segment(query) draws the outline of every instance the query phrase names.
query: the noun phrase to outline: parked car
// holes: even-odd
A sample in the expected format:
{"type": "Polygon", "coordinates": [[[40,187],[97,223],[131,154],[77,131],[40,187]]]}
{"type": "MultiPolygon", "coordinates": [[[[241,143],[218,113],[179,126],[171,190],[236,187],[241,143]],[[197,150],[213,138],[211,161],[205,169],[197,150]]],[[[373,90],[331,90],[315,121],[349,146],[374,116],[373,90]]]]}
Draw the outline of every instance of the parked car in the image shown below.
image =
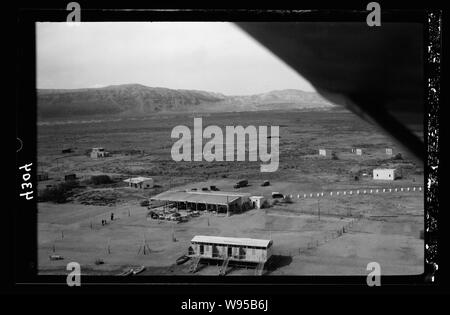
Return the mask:
{"type": "Polygon", "coordinates": [[[242,180],[238,182],[234,185],[234,188],[239,188],[248,186],[248,180],[242,180]]]}
{"type": "Polygon", "coordinates": [[[270,182],[267,180],[265,181],[260,185],[263,186],[270,186],[270,182]]]}
{"type": "Polygon", "coordinates": [[[181,215],[178,213],[174,213],[170,215],[170,220],[175,221],[179,221],[181,219],[181,215]]]}
{"type": "Polygon", "coordinates": [[[206,187],[203,187],[202,190],[203,191],[207,191],[210,190],[206,187]]]}
{"type": "Polygon", "coordinates": [[[276,199],[280,198],[284,198],[284,195],[278,192],[272,192],[272,198],[276,199]]]}
{"type": "Polygon", "coordinates": [[[159,216],[156,212],[152,211],[151,210],[148,214],[148,216],[149,216],[153,219],[158,219],[159,217],[159,216]]]}
{"type": "Polygon", "coordinates": [[[215,186],[210,186],[210,190],[213,191],[218,191],[221,189],[219,189],[215,186]]]}

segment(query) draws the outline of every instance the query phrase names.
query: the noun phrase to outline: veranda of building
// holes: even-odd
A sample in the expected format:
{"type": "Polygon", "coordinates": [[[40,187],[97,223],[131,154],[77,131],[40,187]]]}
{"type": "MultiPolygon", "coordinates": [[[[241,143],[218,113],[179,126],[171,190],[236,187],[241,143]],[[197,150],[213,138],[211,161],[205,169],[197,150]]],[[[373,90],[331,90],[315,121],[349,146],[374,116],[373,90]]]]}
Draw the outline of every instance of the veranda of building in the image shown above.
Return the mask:
{"type": "Polygon", "coordinates": [[[226,192],[181,191],[166,191],[150,198],[151,201],[157,201],[166,203],[180,210],[188,210],[186,209],[201,211],[216,211],[222,213],[239,212],[250,206],[249,199],[250,194],[226,192]]]}
{"type": "Polygon", "coordinates": [[[254,263],[264,263],[268,261],[272,253],[273,240],[269,240],[246,238],[225,237],[215,236],[207,236],[197,235],[191,241],[191,245],[188,250],[188,255],[192,257],[198,257],[208,259],[214,259],[236,261],[254,263]]]}

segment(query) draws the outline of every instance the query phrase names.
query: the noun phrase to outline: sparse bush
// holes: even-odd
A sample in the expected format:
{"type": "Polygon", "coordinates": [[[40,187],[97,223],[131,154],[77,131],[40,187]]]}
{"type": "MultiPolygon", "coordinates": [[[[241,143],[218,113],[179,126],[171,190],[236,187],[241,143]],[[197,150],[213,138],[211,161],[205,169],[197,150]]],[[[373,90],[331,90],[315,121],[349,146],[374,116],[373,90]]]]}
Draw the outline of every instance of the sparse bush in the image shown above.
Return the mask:
{"type": "Polygon", "coordinates": [[[251,203],[249,202],[244,202],[242,205],[240,210],[242,211],[240,212],[244,212],[250,209],[251,209],[251,203]]]}
{"type": "Polygon", "coordinates": [[[90,180],[93,185],[100,185],[113,183],[112,179],[107,175],[93,175],[90,180]]]}
{"type": "Polygon", "coordinates": [[[70,196],[72,196],[72,191],[73,189],[78,187],[79,185],[78,181],[69,181],[67,182],[61,183],[54,187],[47,188],[42,191],[39,196],[39,201],[46,202],[65,203],[70,196]]]}
{"type": "Polygon", "coordinates": [[[270,208],[271,205],[270,204],[268,201],[269,200],[264,200],[263,203],[262,203],[260,208],[263,209],[270,208]]]}
{"type": "Polygon", "coordinates": [[[401,153],[397,153],[393,158],[393,160],[403,160],[402,154],[401,153]]]}
{"type": "Polygon", "coordinates": [[[104,264],[104,261],[101,259],[96,259],[95,261],[95,265],[100,265],[104,264]]]}
{"type": "Polygon", "coordinates": [[[283,198],[283,202],[288,204],[292,204],[293,202],[292,198],[289,196],[287,195],[283,198]]]}
{"type": "Polygon", "coordinates": [[[338,160],[339,159],[336,153],[334,152],[332,152],[332,160],[338,160]]]}
{"type": "Polygon", "coordinates": [[[144,200],[140,202],[140,206],[144,207],[148,207],[150,203],[149,204],[149,200],[144,200]]]}

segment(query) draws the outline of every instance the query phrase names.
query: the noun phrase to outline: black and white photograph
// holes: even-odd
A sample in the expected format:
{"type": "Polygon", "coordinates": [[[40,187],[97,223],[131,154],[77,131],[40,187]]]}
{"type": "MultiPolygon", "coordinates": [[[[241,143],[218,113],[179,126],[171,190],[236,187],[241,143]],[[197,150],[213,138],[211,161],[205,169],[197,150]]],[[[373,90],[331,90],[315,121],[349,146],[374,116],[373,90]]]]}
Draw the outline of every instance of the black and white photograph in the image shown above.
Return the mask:
{"type": "MultiPolygon", "coordinates": [[[[38,196],[38,271],[43,274],[66,272],[67,259],[80,263],[83,272],[95,274],[190,275],[365,275],[367,263],[375,262],[382,266],[383,273],[397,275],[418,275],[424,272],[424,222],[423,165],[409,152],[376,126],[320,95],[308,81],[238,27],[231,23],[211,22],[142,22],[136,23],[82,23],[78,26],[61,23],[38,23],[37,28],[38,196]]],[[[310,35],[335,27],[354,28],[350,25],[306,23],[302,28],[311,29],[310,35]]],[[[419,36],[413,47],[419,50],[412,56],[421,57],[421,45],[419,36]]],[[[414,126],[417,137],[423,142],[422,126],[414,126]]]]}
{"type": "MultiPolygon", "coordinates": [[[[440,151],[441,36],[442,14],[441,10],[387,10],[377,2],[369,2],[354,10],[274,10],[92,9],[73,1],[55,10],[22,9],[19,14],[18,65],[16,179],[18,186],[14,228],[23,221],[22,232],[15,232],[15,283],[75,287],[103,285],[163,284],[174,287],[185,284],[234,284],[347,285],[353,289],[399,285],[432,286],[439,281],[438,236],[440,151]]],[[[270,300],[199,303],[178,299],[173,307],[183,310],[214,310],[227,308],[270,310],[270,300]]]]}

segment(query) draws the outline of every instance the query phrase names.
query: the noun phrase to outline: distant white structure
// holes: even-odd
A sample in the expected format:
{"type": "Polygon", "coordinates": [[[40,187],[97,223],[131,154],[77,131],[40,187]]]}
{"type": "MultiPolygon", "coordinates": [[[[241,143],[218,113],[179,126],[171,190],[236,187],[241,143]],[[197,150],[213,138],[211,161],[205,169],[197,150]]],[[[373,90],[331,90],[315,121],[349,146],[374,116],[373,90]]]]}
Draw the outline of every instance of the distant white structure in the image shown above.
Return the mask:
{"type": "Polygon", "coordinates": [[[358,149],[357,147],[356,151],[355,149],[356,155],[360,155],[361,157],[362,153],[362,149],[358,149]]]}
{"type": "Polygon", "coordinates": [[[373,172],[373,179],[376,180],[395,180],[396,176],[396,169],[374,169],[373,172]]]}
{"type": "Polygon", "coordinates": [[[127,182],[129,186],[130,187],[143,189],[148,188],[152,188],[153,186],[153,180],[152,178],[142,177],[137,177],[133,178],[130,178],[123,181],[126,182],[127,182]]]}
{"type": "Polygon", "coordinates": [[[103,158],[108,156],[109,154],[109,152],[106,152],[103,147],[98,147],[96,148],[92,148],[91,155],[90,153],[91,158],[103,158]]]}
{"type": "Polygon", "coordinates": [[[331,155],[331,151],[326,149],[319,149],[319,155],[322,156],[326,156],[331,155]]]}
{"type": "Polygon", "coordinates": [[[393,151],[392,148],[386,148],[386,155],[391,155],[389,156],[393,155],[393,151]]]}
{"type": "Polygon", "coordinates": [[[254,208],[259,209],[261,208],[262,203],[264,199],[264,197],[262,196],[252,196],[248,198],[250,199],[250,201],[252,204],[254,208]]]}

